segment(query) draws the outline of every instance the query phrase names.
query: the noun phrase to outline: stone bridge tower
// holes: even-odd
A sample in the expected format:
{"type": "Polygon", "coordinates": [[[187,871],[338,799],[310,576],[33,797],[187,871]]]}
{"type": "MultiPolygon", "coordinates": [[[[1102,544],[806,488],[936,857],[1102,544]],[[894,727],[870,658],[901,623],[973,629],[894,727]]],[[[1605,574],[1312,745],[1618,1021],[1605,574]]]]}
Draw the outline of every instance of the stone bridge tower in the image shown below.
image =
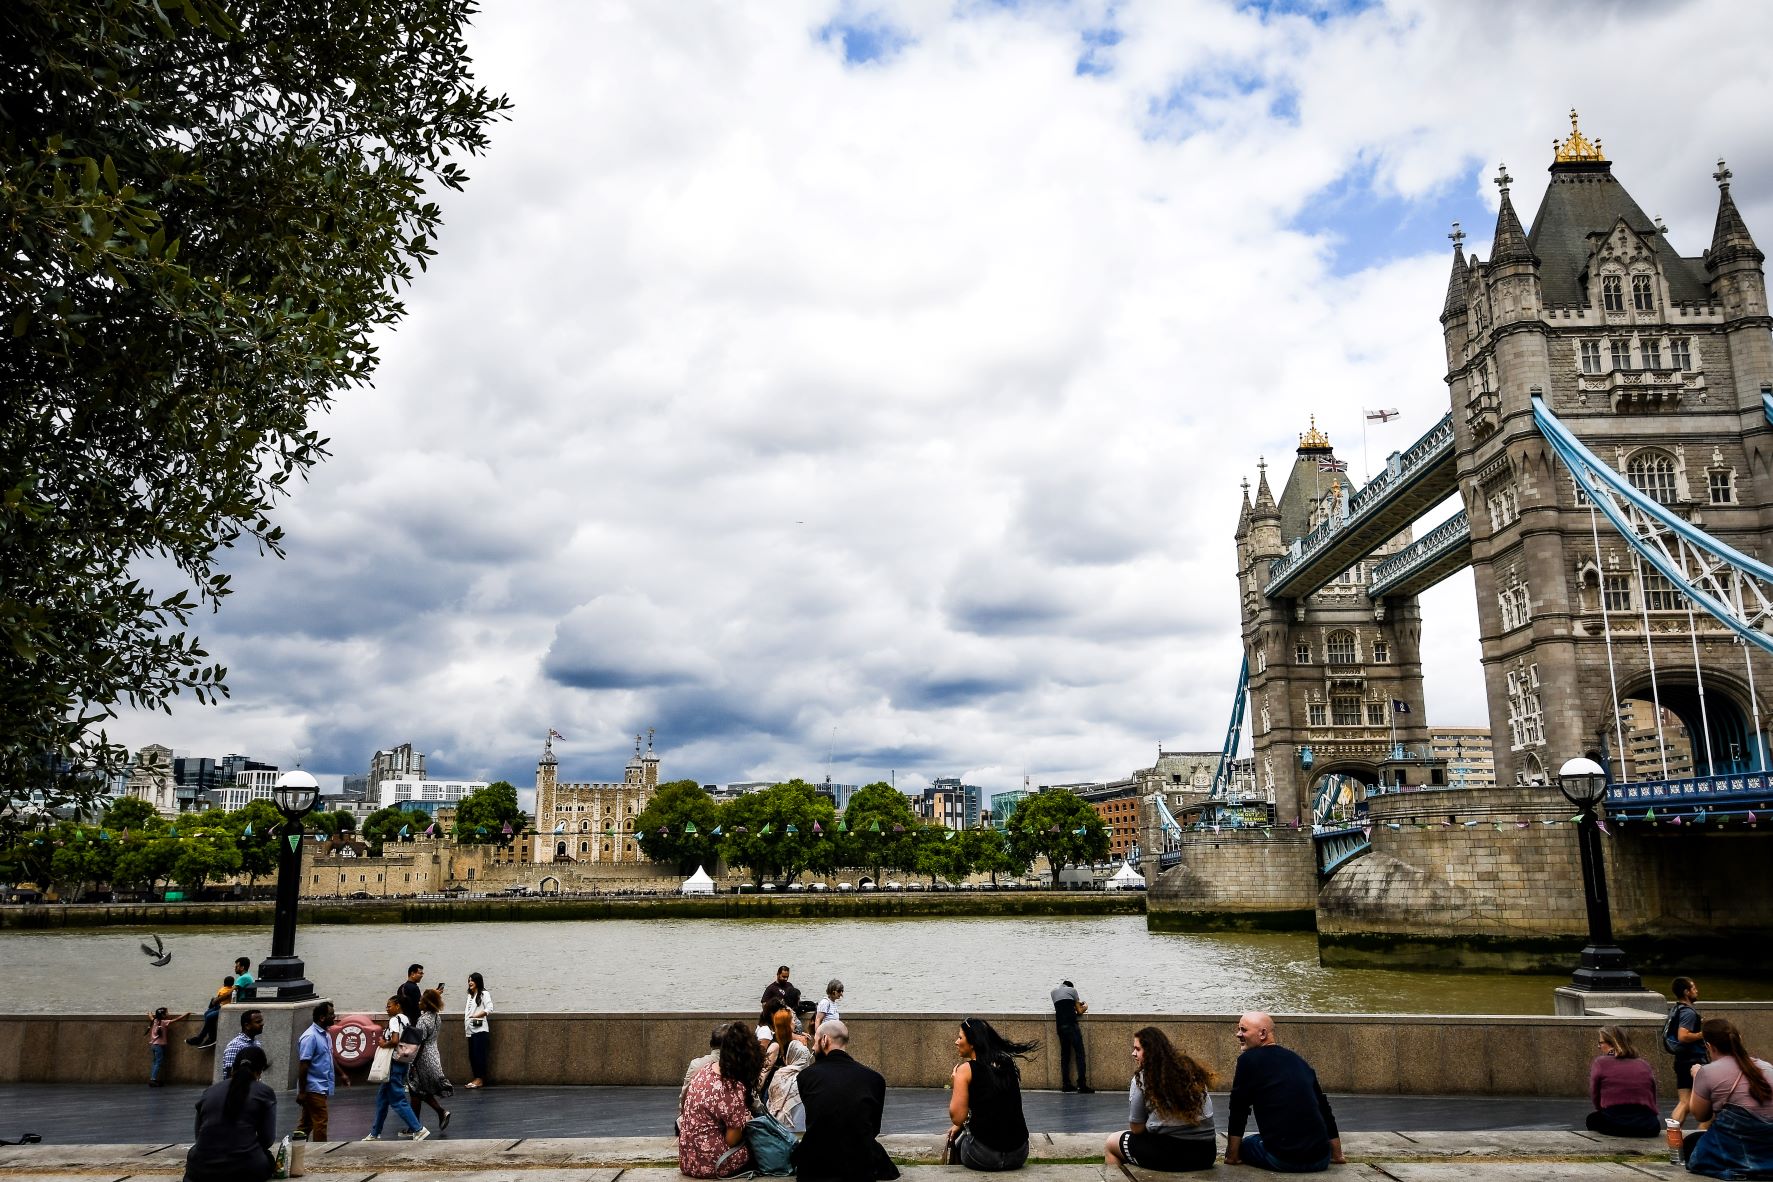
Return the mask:
{"type": "MultiPolygon", "coordinates": [[[[1554,781],[1562,762],[1585,753],[1606,763],[1614,781],[1654,781],[1682,791],[1680,778],[1717,774],[1753,790],[1765,763],[1763,739],[1773,661],[1695,608],[1590,506],[1534,421],[1536,399],[1594,454],[1651,501],[1763,563],[1773,556],[1773,438],[1762,396],[1773,392],[1773,342],[1760,252],[1730,195],[1730,170],[1718,164],[1718,208],[1708,250],[1683,257],[1615,177],[1599,143],[1581,134],[1573,113],[1570,137],[1557,144],[1546,190],[1529,232],[1516,214],[1506,167],[1489,259],[1466,258],[1458,229],[1442,315],[1457,487],[1466,512],[1497,780],[1495,788],[1379,801],[1373,808],[1372,850],[1335,875],[1319,897],[1320,948],[1325,961],[1500,963],[1522,968],[1567,966],[1585,928],[1574,831],[1554,781]],[[1634,743],[1619,718],[1622,707],[1655,729],[1634,743]]],[[[1605,849],[1616,933],[1640,963],[1700,965],[1749,956],[1764,964],[1773,924],[1773,876],[1764,833],[1745,824],[1695,824],[1690,805],[1684,823],[1616,810],[1605,849]]]]}

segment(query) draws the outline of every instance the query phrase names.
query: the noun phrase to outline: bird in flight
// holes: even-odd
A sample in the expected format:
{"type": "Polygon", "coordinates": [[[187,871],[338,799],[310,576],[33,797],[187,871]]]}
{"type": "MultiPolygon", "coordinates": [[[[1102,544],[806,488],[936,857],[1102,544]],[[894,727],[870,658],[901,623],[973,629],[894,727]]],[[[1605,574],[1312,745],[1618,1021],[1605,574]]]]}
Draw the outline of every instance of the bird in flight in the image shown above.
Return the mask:
{"type": "Polygon", "coordinates": [[[155,967],[163,967],[170,962],[172,955],[171,951],[167,950],[159,936],[155,934],[153,947],[145,943],[140,945],[142,952],[150,959],[150,963],[155,967]]]}

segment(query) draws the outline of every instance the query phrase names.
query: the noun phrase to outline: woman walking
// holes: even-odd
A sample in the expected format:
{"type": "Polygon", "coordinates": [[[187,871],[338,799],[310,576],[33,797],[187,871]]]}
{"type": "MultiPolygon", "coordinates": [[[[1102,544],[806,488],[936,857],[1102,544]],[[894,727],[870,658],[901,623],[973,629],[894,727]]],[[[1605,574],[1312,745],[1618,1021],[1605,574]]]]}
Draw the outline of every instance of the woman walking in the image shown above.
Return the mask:
{"type": "Polygon", "coordinates": [[[394,1112],[406,1126],[402,1136],[421,1141],[429,1136],[429,1130],[423,1126],[413,1110],[407,1094],[407,1085],[411,1062],[399,1060],[398,1050],[403,1042],[410,1042],[407,1019],[402,1012],[402,1000],[397,994],[388,998],[385,1007],[389,1018],[381,1046],[392,1054],[388,1078],[379,1085],[376,1100],[376,1108],[371,1130],[364,1140],[379,1140],[389,1112],[394,1112]]]}
{"type": "Polygon", "coordinates": [[[421,1047],[409,1074],[409,1092],[416,1105],[427,1105],[439,1116],[438,1132],[446,1132],[452,1114],[441,1105],[441,1098],[453,1094],[453,1087],[444,1072],[438,1040],[442,1025],[441,1014],[444,1002],[441,989],[429,989],[422,994],[416,1031],[421,1047]]]}
{"type": "Polygon", "coordinates": [[[1590,1085],[1591,1101],[1595,1109],[1586,1119],[1587,1130],[1618,1137],[1649,1137],[1661,1135],[1665,1129],[1659,1112],[1654,1071],[1648,1062],[1639,1057],[1627,1031],[1620,1026],[1605,1026],[1599,1030],[1598,1054],[1591,1065],[1590,1085]]]}
{"type": "Polygon", "coordinates": [[[1190,1057],[1176,1049],[1161,1030],[1147,1026],[1132,1036],[1132,1057],[1136,1068],[1129,1087],[1129,1131],[1110,1135],[1104,1146],[1105,1162],[1109,1166],[1136,1165],[1159,1171],[1207,1170],[1214,1165],[1217,1149],[1209,1089],[1215,1082],[1213,1075],[1190,1057]]]}
{"type": "Polygon", "coordinates": [[[478,972],[470,972],[464,1016],[472,1078],[466,1087],[472,1089],[485,1087],[489,1073],[488,1066],[490,1036],[489,1017],[493,1010],[492,1000],[486,989],[483,976],[478,972]]]}
{"type": "Polygon", "coordinates": [[[962,1060],[953,1071],[949,1114],[952,1126],[948,1135],[950,1160],[974,1170],[997,1171],[1020,1169],[1029,1153],[1029,1136],[1021,1104],[1018,1059],[1024,1058],[1038,1046],[1038,1042],[1015,1042],[998,1033],[985,1020],[969,1018],[962,1021],[954,1044],[962,1060]]]}
{"type": "Polygon", "coordinates": [[[188,1153],[184,1182],[264,1182],[275,1175],[275,1163],[271,1149],[275,1139],[276,1093],[260,1079],[268,1067],[268,1057],[262,1048],[253,1044],[240,1052],[232,1066],[230,1077],[211,1086],[202,1095],[196,1106],[195,1141],[188,1153]]]}

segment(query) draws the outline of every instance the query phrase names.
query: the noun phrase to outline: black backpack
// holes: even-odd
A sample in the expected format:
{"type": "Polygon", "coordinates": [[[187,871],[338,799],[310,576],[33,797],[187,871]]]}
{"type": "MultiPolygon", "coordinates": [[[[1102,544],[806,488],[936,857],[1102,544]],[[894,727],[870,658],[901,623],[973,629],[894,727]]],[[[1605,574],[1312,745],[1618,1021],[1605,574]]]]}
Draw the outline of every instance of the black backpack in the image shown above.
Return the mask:
{"type": "Polygon", "coordinates": [[[1664,1052],[1673,1055],[1679,1054],[1683,1044],[1679,1041],[1680,1019],[1682,1011],[1692,1009],[1684,1003],[1677,1002],[1671,1010],[1664,1027],[1662,1041],[1664,1052]]]}

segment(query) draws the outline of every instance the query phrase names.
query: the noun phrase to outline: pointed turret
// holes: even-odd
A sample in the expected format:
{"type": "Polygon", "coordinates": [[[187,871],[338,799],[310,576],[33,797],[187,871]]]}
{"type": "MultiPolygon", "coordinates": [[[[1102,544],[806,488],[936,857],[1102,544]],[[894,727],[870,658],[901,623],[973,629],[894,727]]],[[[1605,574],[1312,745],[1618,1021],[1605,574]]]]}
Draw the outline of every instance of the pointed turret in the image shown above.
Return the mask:
{"type": "Polygon", "coordinates": [[[1246,477],[1242,482],[1242,501],[1234,538],[1240,542],[1246,538],[1248,534],[1252,512],[1249,483],[1246,477]]]}
{"type": "Polygon", "coordinates": [[[1278,518],[1279,514],[1278,507],[1269,485],[1265,460],[1259,460],[1259,479],[1256,497],[1252,509],[1252,519],[1278,518]]]}
{"type": "Polygon", "coordinates": [[[1765,256],[1757,247],[1730,193],[1730,180],[1733,175],[1723,160],[1719,159],[1717,172],[1712,175],[1718,183],[1720,194],[1719,205],[1711,247],[1706,256],[1706,267],[1715,274],[1730,263],[1746,260],[1756,265],[1764,261],[1765,256]]]}
{"type": "Polygon", "coordinates": [[[1496,181],[1501,192],[1500,205],[1492,245],[1489,266],[1493,269],[1515,263],[1537,264],[1538,260],[1529,246],[1526,234],[1511,202],[1509,188],[1513,179],[1502,164],[1496,181]]]}
{"type": "Polygon", "coordinates": [[[1468,264],[1463,253],[1462,243],[1465,235],[1459,223],[1454,221],[1452,231],[1447,236],[1454,241],[1455,251],[1445,301],[1440,319],[1444,325],[1454,318],[1464,316],[1468,307],[1466,289],[1468,281],[1468,264]]]}

